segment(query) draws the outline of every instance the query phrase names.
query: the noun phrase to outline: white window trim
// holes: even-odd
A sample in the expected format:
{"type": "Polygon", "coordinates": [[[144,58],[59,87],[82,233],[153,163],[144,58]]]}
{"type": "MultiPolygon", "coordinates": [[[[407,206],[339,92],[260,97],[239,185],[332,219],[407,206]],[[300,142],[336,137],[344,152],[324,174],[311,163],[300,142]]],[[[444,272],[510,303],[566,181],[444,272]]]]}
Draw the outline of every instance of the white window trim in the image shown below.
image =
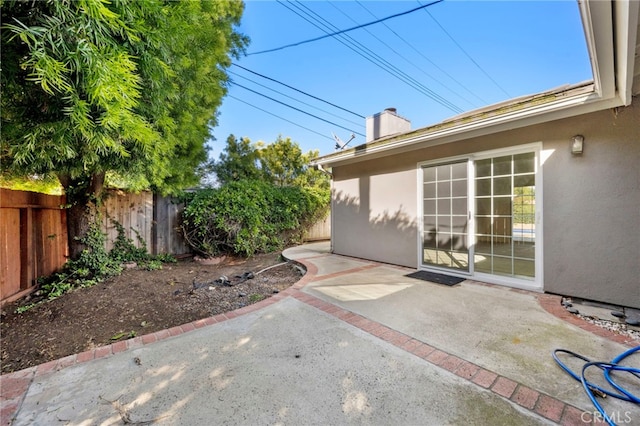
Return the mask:
{"type": "MultiPolygon", "coordinates": [[[[542,164],[541,157],[543,146],[542,141],[513,147],[479,152],[466,155],[456,156],[430,160],[417,163],[417,186],[418,190],[417,205],[418,218],[417,261],[418,269],[444,273],[455,276],[526,290],[540,292],[544,292],[543,213],[543,189],[542,164]],[[469,272],[424,265],[422,261],[423,250],[422,243],[424,228],[423,215],[423,167],[434,166],[439,164],[464,161],[468,161],[468,186],[469,214],[472,219],[476,210],[473,201],[475,197],[474,172],[475,162],[482,159],[491,158],[507,155],[514,155],[533,151],[535,155],[536,219],[535,250],[535,280],[530,280],[476,272],[474,272],[472,258],[474,252],[473,247],[470,251],[469,272]]],[[[469,220],[469,235],[471,247],[475,246],[475,227],[474,220],[469,220]]]]}

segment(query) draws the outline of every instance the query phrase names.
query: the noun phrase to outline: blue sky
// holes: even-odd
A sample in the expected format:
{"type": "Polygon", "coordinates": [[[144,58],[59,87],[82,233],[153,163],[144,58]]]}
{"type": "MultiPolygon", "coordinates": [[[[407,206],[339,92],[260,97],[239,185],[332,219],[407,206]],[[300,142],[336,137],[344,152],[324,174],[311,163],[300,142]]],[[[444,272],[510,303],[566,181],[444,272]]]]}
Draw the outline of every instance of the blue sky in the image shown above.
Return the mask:
{"type": "MultiPolygon", "coordinates": [[[[362,57],[333,37],[268,53],[254,53],[325,35],[323,31],[301,17],[324,19],[334,28],[342,30],[416,8],[428,2],[422,1],[307,1],[299,2],[247,1],[240,31],[251,38],[246,54],[236,64],[294,87],[362,116],[370,116],[389,107],[397,107],[398,114],[410,120],[413,130],[433,124],[458,114],[509,99],[591,79],[592,74],[577,2],[569,0],[557,1],[444,1],[406,15],[345,33],[363,49],[365,56],[377,55],[375,61],[383,61],[413,84],[409,85],[362,57]]],[[[297,142],[305,152],[316,148],[322,155],[334,152],[333,132],[346,142],[352,132],[365,134],[365,119],[308,97],[232,65],[230,76],[234,82],[219,111],[218,126],[213,129],[212,157],[217,159],[229,134],[269,143],[281,135],[297,142]],[[256,91],[334,123],[329,124],[261,96],[256,91]]],[[[365,143],[364,136],[357,135],[350,145],[365,143]]]]}

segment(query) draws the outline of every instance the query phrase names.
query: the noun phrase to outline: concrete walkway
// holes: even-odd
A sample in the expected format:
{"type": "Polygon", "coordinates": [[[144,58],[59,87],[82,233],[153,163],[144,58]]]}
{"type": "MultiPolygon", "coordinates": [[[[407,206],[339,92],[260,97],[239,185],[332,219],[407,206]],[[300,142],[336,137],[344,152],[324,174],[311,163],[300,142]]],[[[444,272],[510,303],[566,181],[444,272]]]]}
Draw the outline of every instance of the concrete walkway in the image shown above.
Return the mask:
{"type": "MultiPolygon", "coordinates": [[[[582,322],[564,311],[557,296],[542,295],[466,281],[453,288],[405,277],[410,269],[329,254],[329,244],[324,242],[287,249],[283,255],[306,266],[307,275],[289,290],[239,310],[90,351],[0,377],[2,424],[36,424],[103,425],[152,422],[170,425],[252,425],[256,424],[323,425],[361,424],[372,425],[470,425],[587,424],[593,420],[593,409],[579,384],[559,370],[550,355],[559,346],[598,360],[609,360],[633,345],[620,336],[582,322]]],[[[608,400],[603,404],[623,423],[640,424],[639,407],[608,400]]],[[[640,356],[629,360],[637,366],[640,356]]]]}

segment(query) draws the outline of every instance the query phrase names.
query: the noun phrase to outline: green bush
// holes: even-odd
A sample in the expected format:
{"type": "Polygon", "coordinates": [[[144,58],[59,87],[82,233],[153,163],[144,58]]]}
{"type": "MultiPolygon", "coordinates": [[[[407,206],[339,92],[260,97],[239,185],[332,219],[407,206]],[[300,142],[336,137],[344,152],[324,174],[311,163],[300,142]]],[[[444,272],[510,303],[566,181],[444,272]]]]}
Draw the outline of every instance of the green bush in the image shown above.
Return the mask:
{"type": "Polygon", "coordinates": [[[305,228],[326,214],[329,203],[329,192],[323,189],[292,186],[276,186],[267,182],[246,180],[231,182],[219,188],[202,190],[191,194],[184,198],[186,205],[183,215],[183,230],[188,243],[197,252],[206,256],[214,256],[224,253],[236,254],[250,256],[256,253],[278,250],[289,244],[300,241],[305,228]]]}

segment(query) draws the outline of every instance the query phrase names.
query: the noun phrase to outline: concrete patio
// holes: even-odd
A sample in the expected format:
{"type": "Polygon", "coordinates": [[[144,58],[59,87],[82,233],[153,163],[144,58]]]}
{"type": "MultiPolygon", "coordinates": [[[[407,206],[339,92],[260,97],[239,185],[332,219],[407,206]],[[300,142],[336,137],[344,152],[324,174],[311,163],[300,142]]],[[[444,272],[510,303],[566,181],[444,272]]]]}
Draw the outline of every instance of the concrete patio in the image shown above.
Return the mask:
{"type": "MultiPolygon", "coordinates": [[[[326,425],[357,424],[380,425],[448,424],[501,425],[508,424],[588,424],[594,420],[593,407],[580,386],[556,366],[550,354],[554,348],[565,348],[605,362],[638,343],[586,323],[564,311],[557,296],[531,293],[469,281],[451,287],[405,277],[411,269],[330,254],[328,241],[287,249],[283,255],[304,265],[308,273],[292,288],[263,301],[229,313],[89,351],[1,377],[2,424],[43,424],[103,425],[142,422],[165,424],[259,424],[326,425]]],[[[609,412],[640,423],[640,407],[607,398],[603,404],[609,412]]],[[[628,361],[637,365],[640,357],[635,355],[628,361]]]]}

